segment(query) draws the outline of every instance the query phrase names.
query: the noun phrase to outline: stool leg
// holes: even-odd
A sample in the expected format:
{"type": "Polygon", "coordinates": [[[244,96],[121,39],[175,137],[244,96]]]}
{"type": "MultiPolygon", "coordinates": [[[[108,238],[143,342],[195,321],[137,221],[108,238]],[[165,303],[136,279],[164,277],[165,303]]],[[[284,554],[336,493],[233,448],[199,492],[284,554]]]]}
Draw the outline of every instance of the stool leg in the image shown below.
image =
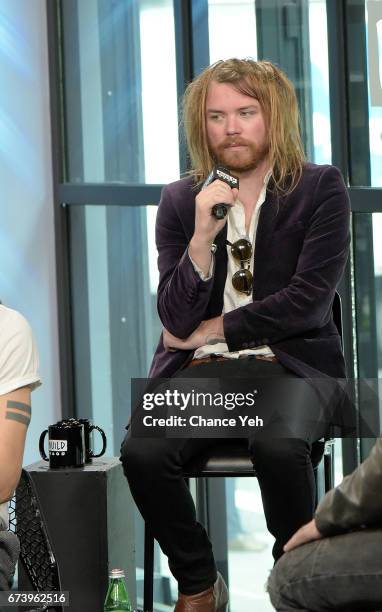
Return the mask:
{"type": "Polygon", "coordinates": [[[144,612],[153,612],[153,591],[154,569],[154,539],[150,529],[145,522],[144,549],[144,598],[143,596],[144,604],[144,612]]]}

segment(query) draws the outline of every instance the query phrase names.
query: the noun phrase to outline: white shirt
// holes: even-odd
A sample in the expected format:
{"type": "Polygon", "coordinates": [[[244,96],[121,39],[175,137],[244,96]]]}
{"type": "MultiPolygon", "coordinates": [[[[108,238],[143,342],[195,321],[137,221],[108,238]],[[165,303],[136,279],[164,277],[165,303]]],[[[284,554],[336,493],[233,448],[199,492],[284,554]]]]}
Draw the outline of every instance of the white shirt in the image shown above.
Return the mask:
{"type": "MultiPolygon", "coordinates": [[[[267,185],[270,177],[270,172],[268,172],[264,179],[263,186],[254,209],[250,223],[248,235],[247,234],[245,224],[245,209],[242,203],[237,199],[234,207],[230,207],[227,216],[227,240],[232,243],[241,238],[247,238],[252,245],[252,255],[249,268],[252,274],[254,270],[254,256],[256,235],[261,207],[265,201],[267,185]]],[[[252,292],[249,296],[244,293],[239,292],[232,286],[232,277],[240,268],[240,262],[234,259],[231,253],[231,247],[227,245],[228,254],[227,275],[224,292],[223,314],[230,312],[242,306],[253,303],[252,292]]],[[[194,358],[201,358],[212,354],[223,355],[228,358],[236,359],[242,356],[255,355],[262,355],[273,356],[274,354],[269,346],[265,345],[252,349],[244,349],[239,351],[229,352],[227,344],[224,342],[213,344],[209,344],[199,347],[194,354],[194,358]]],[[[200,269],[192,262],[196,270],[204,280],[208,280],[212,274],[214,263],[214,257],[212,257],[211,266],[207,277],[204,276],[200,269]]]]}
{"type": "Polygon", "coordinates": [[[21,387],[29,385],[32,390],[41,384],[39,373],[39,360],[36,346],[30,326],[24,317],[18,312],[8,308],[0,304],[0,395],[8,393],[21,387]]]}
{"type": "MultiPolygon", "coordinates": [[[[41,384],[38,371],[39,367],[39,362],[37,350],[30,325],[21,314],[0,304],[0,395],[6,394],[17,389],[28,385],[32,390],[41,384]]],[[[0,530],[4,530],[8,528],[8,502],[0,504],[0,530]]]]}

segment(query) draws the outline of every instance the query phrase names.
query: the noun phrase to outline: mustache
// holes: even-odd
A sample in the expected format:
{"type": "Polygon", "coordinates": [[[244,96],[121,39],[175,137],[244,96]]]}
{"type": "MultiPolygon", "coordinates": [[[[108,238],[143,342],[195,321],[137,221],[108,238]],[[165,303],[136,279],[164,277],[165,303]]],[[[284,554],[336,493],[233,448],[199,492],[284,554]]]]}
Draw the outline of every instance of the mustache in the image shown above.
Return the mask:
{"type": "Polygon", "coordinates": [[[240,137],[227,137],[224,141],[220,143],[218,148],[221,149],[229,148],[229,147],[234,145],[238,146],[249,146],[252,144],[251,143],[240,137]]]}

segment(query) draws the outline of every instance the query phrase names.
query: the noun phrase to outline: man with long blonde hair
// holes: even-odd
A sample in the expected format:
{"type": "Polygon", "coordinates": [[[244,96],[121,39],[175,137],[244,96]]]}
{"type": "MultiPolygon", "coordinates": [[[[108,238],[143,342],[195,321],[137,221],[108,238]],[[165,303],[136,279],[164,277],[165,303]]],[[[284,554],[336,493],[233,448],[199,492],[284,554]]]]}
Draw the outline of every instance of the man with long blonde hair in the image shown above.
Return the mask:
{"type": "MultiPolygon", "coordinates": [[[[300,138],[298,108],[293,86],[281,69],[266,61],[232,59],[218,62],[207,68],[187,88],[184,100],[184,123],[191,164],[190,175],[164,188],[157,215],[156,236],[159,269],[158,310],[164,328],[150,371],[150,377],[275,379],[317,377],[344,377],[345,371],[339,335],[332,318],[332,302],[348,256],[349,238],[349,202],[342,178],[337,168],[306,163],[300,138]],[[207,180],[215,166],[222,168],[226,180],[207,180]],[[215,206],[224,203],[227,215],[219,218],[214,214],[215,206]],[[239,187],[230,181],[231,174],[239,179],[239,187]]],[[[194,505],[182,478],[185,463],[217,440],[202,438],[136,438],[132,432],[135,415],[122,447],[121,458],[136,503],[169,560],[170,569],[178,581],[179,591],[175,612],[222,612],[228,608],[228,594],[223,580],[216,570],[211,546],[205,530],[196,520],[194,505]]],[[[248,445],[259,481],[268,528],[276,538],[273,553],[277,561],[284,545],[297,528],[312,518],[315,500],[311,450],[316,434],[308,431],[305,436],[274,439],[248,435],[248,445]]],[[[293,413],[302,415],[308,406],[294,398],[293,413]]]]}

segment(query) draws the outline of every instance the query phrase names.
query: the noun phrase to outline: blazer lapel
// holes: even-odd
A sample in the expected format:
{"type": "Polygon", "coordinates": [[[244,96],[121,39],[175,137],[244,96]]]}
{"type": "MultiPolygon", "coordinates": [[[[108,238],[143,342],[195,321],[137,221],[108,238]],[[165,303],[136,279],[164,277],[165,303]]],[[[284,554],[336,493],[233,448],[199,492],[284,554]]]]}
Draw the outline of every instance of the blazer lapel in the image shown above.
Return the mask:
{"type": "Polygon", "coordinates": [[[264,289],[266,285],[267,263],[271,255],[270,250],[270,240],[278,213],[282,205],[282,198],[267,190],[266,198],[261,207],[255,241],[254,264],[254,268],[253,299],[261,299],[260,288],[264,289]]]}

